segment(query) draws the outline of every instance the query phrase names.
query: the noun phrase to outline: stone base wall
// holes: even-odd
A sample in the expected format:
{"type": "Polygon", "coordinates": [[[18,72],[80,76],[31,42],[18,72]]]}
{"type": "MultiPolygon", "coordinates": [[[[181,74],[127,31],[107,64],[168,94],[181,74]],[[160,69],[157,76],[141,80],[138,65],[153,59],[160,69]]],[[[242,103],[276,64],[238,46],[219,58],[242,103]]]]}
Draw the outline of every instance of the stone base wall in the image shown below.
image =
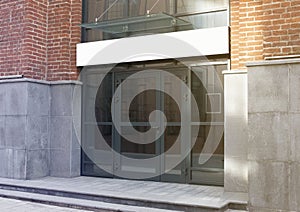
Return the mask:
{"type": "Polygon", "coordinates": [[[80,110],[74,111],[73,105],[80,104],[80,91],[74,99],[74,90],[81,87],[79,83],[70,81],[66,82],[52,82],[40,81],[29,79],[13,79],[9,80],[0,80],[0,177],[4,177],[18,179],[31,179],[49,176],[56,176],[71,177],[80,175],[80,133],[76,133],[80,124],[80,110]],[[76,131],[74,125],[76,125],[76,131]]]}
{"type": "Polygon", "coordinates": [[[224,147],[225,151],[224,160],[225,169],[224,170],[224,188],[226,192],[239,192],[248,193],[248,183],[247,146],[248,132],[247,134],[248,120],[247,89],[247,71],[232,71],[224,71],[224,112],[225,116],[224,133],[224,139],[225,143],[224,147]]]}
{"type": "Polygon", "coordinates": [[[267,61],[248,64],[248,86],[249,94],[248,105],[249,109],[248,129],[249,133],[248,142],[249,178],[249,203],[250,211],[300,211],[300,118],[300,60],[283,60],[281,61],[267,61]]]}

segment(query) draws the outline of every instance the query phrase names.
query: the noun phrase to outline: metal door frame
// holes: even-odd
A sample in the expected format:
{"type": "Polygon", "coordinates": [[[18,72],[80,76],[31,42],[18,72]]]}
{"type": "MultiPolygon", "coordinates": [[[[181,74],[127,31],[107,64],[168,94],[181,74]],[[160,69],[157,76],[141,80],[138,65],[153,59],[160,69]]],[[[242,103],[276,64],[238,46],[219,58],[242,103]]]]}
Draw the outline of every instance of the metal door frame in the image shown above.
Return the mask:
{"type": "MultiPolygon", "coordinates": [[[[120,158],[121,150],[121,137],[115,128],[113,128],[113,132],[114,136],[113,140],[115,151],[118,153],[113,155],[113,168],[114,176],[112,177],[119,178],[121,178],[117,176],[121,175],[122,170],[120,170],[121,165],[122,167],[122,162],[120,158]]],[[[126,77],[131,75],[132,74],[138,72],[133,70],[134,71],[122,72],[113,72],[114,76],[113,85],[114,90],[113,93],[115,93],[115,89],[118,87],[115,84],[117,78],[121,79],[126,79],[126,77]]],[[[159,138],[159,139],[155,141],[155,156],[160,155],[160,148],[161,138],[159,138]]],[[[131,125],[135,126],[150,126],[149,123],[143,122],[138,122],[131,125]]],[[[156,95],[156,107],[159,107],[160,101],[160,97],[156,95]]],[[[157,175],[159,176],[153,178],[149,178],[149,180],[158,181],[160,181],[160,175],[157,175]]],[[[160,168],[159,166],[157,171],[159,174],[161,166],[160,168]]],[[[121,96],[120,98],[119,96],[120,100],[121,102],[121,96]]],[[[158,82],[155,83],[158,85],[158,82]]]]}
{"type": "MultiPolygon", "coordinates": [[[[179,178],[177,178],[171,175],[165,174],[151,180],[171,182],[192,183],[202,183],[193,181],[191,177],[191,172],[196,168],[192,166],[191,162],[192,158],[192,152],[187,156],[184,160],[181,165],[181,174],[179,178]]],[[[128,76],[133,73],[141,69],[133,69],[129,71],[124,71],[124,69],[120,69],[112,72],[112,95],[115,91],[115,77],[119,74],[128,76]]],[[[116,151],[117,149],[120,153],[120,136],[117,135],[115,130],[112,125],[112,148],[116,151]]],[[[186,66],[187,80],[187,84],[191,89],[191,71],[192,67],[197,66],[202,66],[206,64],[198,63],[200,64],[191,65],[189,69],[186,66]]],[[[157,142],[156,149],[156,153],[161,154],[164,149],[164,134],[157,142]]],[[[181,139],[181,144],[185,141],[190,141],[191,135],[181,135],[185,139],[181,139]]],[[[225,62],[221,62],[209,62],[210,65],[225,65],[229,63],[225,62]]],[[[159,101],[160,105],[158,107],[159,109],[163,109],[163,98],[159,96],[159,101]]],[[[81,163],[81,167],[82,173],[90,175],[90,173],[83,172],[83,166],[86,162],[85,163],[82,158],[81,163]]],[[[115,158],[113,155],[112,167],[114,174],[115,167],[116,166],[115,162],[115,158]]],[[[161,163],[160,165],[161,169],[164,161],[164,157],[161,157],[161,163]]],[[[166,70],[170,69],[174,71],[174,67],[171,68],[167,67],[162,68],[166,70]]],[[[100,176],[107,176],[100,174],[95,173],[91,175],[100,176]]],[[[112,175],[108,175],[108,177],[116,177],[113,173],[112,175]]],[[[160,85],[164,81],[160,78],[160,85]]],[[[86,133],[83,129],[82,136],[86,133]]],[[[85,106],[83,103],[82,112],[85,106]]],[[[190,108],[190,104],[186,107],[190,108]]],[[[82,124],[83,128],[86,125],[82,124]]],[[[187,143],[190,144],[190,142],[187,143]]],[[[191,125],[192,127],[192,122],[191,125]]]]}

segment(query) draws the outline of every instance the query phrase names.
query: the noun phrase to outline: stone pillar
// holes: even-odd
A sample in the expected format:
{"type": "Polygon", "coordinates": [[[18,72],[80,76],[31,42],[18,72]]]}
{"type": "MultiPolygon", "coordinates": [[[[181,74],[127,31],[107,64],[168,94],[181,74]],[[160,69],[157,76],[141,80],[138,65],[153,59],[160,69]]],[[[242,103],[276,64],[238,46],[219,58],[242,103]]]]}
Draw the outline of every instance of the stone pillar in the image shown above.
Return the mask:
{"type": "Polygon", "coordinates": [[[80,83],[71,81],[61,82],[50,82],[39,80],[22,78],[14,79],[0,80],[0,177],[19,179],[32,179],[39,178],[51,175],[56,176],[71,177],[80,175],[80,108],[81,102],[80,83]],[[78,90],[77,95],[73,95],[74,89],[78,90]],[[72,105],[76,106],[73,109],[72,105]]]}
{"type": "Polygon", "coordinates": [[[81,145],[80,147],[81,131],[81,83],[74,81],[67,81],[63,82],[51,83],[51,106],[50,135],[50,175],[57,177],[71,177],[80,176],[80,163],[81,145]]]}
{"type": "Polygon", "coordinates": [[[300,91],[300,59],[296,60],[285,60],[256,62],[248,64],[249,114],[249,125],[248,129],[249,133],[248,144],[249,172],[249,201],[250,211],[277,211],[281,210],[288,211],[300,211],[300,158],[299,154],[300,150],[300,91]]]}
{"type": "Polygon", "coordinates": [[[225,155],[224,186],[226,192],[248,192],[248,176],[247,153],[247,146],[248,136],[247,132],[248,112],[247,98],[248,100],[247,81],[247,71],[224,71],[224,108],[225,120],[224,129],[225,155]]]}
{"type": "Polygon", "coordinates": [[[0,177],[3,177],[19,179],[29,179],[47,176],[49,175],[49,125],[50,98],[49,85],[47,84],[36,80],[22,79],[15,79],[11,80],[4,80],[0,81],[0,166],[0,177]]]}

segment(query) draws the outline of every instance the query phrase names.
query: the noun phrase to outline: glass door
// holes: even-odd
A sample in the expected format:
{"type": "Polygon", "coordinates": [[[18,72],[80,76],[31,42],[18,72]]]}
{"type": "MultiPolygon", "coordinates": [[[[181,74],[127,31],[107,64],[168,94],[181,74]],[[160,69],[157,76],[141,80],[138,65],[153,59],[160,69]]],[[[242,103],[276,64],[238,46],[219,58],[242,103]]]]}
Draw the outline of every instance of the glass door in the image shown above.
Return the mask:
{"type": "Polygon", "coordinates": [[[145,74],[141,77],[131,72],[124,73],[115,73],[114,86],[120,91],[115,98],[114,107],[114,115],[120,117],[119,129],[115,128],[115,137],[114,141],[117,154],[114,155],[114,172],[116,176],[134,179],[146,179],[150,178],[154,180],[159,180],[160,166],[160,140],[161,138],[145,143],[145,141],[155,137],[156,129],[159,129],[160,122],[160,118],[158,114],[151,120],[148,119],[151,113],[160,107],[160,93],[151,88],[159,88],[160,84],[160,77],[157,73],[145,74]],[[144,133],[150,130],[151,127],[155,129],[150,134],[144,133]],[[137,94],[133,99],[130,97],[133,93],[137,94]],[[122,83],[125,79],[127,83],[122,83]],[[128,140],[126,137],[132,138],[128,140]],[[153,178],[152,176],[158,176],[153,178]]]}
{"type": "Polygon", "coordinates": [[[113,127],[111,115],[111,102],[113,91],[112,83],[113,81],[113,74],[103,74],[100,69],[94,68],[96,69],[91,69],[86,74],[82,75],[83,87],[83,92],[82,97],[83,101],[82,132],[82,163],[81,169],[83,175],[92,176],[112,177],[113,169],[113,153],[112,149],[113,148],[113,127]]]}
{"type": "Polygon", "coordinates": [[[91,68],[82,78],[84,83],[83,90],[82,147],[83,151],[82,158],[82,175],[161,181],[169,182],[192,183],[211,185],[223,185],[224,177],[224,143],[223,132],[224,128],[223,97],[223,79],[222,70],[227,70],[227,63],[222,61],[213,63],[193,65],[189,67],[169,64],[162,67],[159,63],[152,66],[153,70],[140,75],[148,68],[117,66],[110,73],[104,74],[101,68],[91,68]],[[199,112],[200,119],[194,119],[195,109],[199,112]],[[190,104],[192,95],[197,104],[190,104]],[[170,165],[173,161],[178,161],[175,167],[170,165]],[[115,121],[115,117],[119,117],[118,121],[115,121]],[[191,91],[186,93],[186,88],[191,91]],[[179,101],[175,101],[177,95],[179,101]],[[187,154],[186,150],[190,150],[187,154]]]}
{"type": "Polygon", "coordinates": [[[166,129],[163,136],[161,146],[162,158],[161,165],[164,173],[161,177],[161,181],[172,182],[179,182],[183,183],[187,182],[187,170],[188,162],[185,154],[184,156],[185,149],[190,149],[190,136],[188,132],[190,127],[187,125],[182,125],[185,121],[181,118],[186,118],[190,116],[189,109],[189,98],[187,97],[188,93],[184,92],[185,91],[184,87],[189,85],[189,71],[187,67],[178,67],[170,69],[164,69],[171,74],[178,78],[181,83],[180,84],[175,82],[173,77],[169,75],[163,75],[161,78],[161,85],[165,91],[161,99],[161,108],[165,115],[167,119],[167,124],[166,129]],[[178,165],[169,169],[167,164],[172,164],[173,161],[179,161],[178,165]],[[179,96],[180,101],[175,103],[174,96],[179,96]],[[174,150],[170,152],[167,151],[171,148],[174,150]],[[167,94],[174,94],[171,96],[167,94]],[[179,142],[176,143],[177,138],[179,142]]]}
{"type": "Polygon", "coordinates": [[[191,108],[192,114],[195,109],[199,110],[200,120],[191,120],[192,128],[199,127],[198,135],[191,135],[196,138],[196,142],[191,150],[189,172],[189,182],[193,183],[211,185],[224,185],[224,139],[223,135],[224,129],[224,117],[223,78],[222,71],[227,69],[227,63],[214,64],[216,65],[208,64],[199,65],[191,67],[191,90],[197,102],[197,108],[191,108]]]}
{"type": "MultiPolygon", "coordinates": [[[[160,72],[151,72],[144,74],[140,77],[133,72],[127,73],[115,73],[114,85],[116,89],[120,89],[118,100],[115,104],[115,115],[121,117],[120,128],[121,132],[115,131],[115,137],[114,141],[116,150],[119,154],[114,155],[114,170],[116,176],[124,176],[130,178],[138,178],[143,179],[154,175],[157,177],[151,177],[151,180],[183,183],[187,181],[187,159],[183,150],[188,148],[190,138],[188,133],[181,133],[181,128],[186,126],[182,126],[181,118],[189,116],[189,105],[188,98],[179,102],[174,101],[172,94],[182,97],[186,95],[183,91],[183,85],[179,85],[173,82],[173,77],[177,78],[187,86],[189,81],[188,72],[187,68],[174,68],[171,70],[167,70],[172,76],[163,74],[160,72]],[[151,129],[149,128],[158,129],[164,124],[166,125],[163,134],[154,141],[146,144],[140,144],[149,139],[147,136],[153,138],[156,136],[144,133],[151,129]],[[128,140],[124,137],[133,135],[135,130],[145,134],[140,137],[136,141],[128,140]],[[165,121],[160,113],[157,113],[155,117],[149,120],[150,114],[155,110],[164,112],[166,119],[165,121]],[[173,164],[173,161],[179,161],[176,167],[169,168],[167,164],[173,164]],[[127,96],[133,93],[138,93],[132,100],[127,96]],[[146,163],[143,160],[150,158],[152,162],[146,163]],[[129,111],[126,105],[130,104],[129,111]],[[126,120],[126,116],[129,116],[129,120],[126,120]],[[167,151],[171,148],[173,149],[171,152],[167,151]],[[126,84],[122,83],[126,79],[126,84]],[[180,142],[175,142],[178,138],[180,142]],[[179,110],[179,105],[182,110],[179,110]]],[[[185,128],[184,132],[188,132],[190,130],[185,128]]],[[[158,130],[153,133],[159,134],[158,130]]]]}

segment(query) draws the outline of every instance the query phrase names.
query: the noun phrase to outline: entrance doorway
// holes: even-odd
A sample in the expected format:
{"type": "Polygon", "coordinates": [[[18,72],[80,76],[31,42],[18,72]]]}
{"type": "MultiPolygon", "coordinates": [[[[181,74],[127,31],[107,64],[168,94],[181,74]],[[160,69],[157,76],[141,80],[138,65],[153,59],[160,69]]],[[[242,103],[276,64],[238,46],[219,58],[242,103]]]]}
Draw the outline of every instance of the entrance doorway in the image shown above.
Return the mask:
{"type": "MultiPolygon", "coordinates": [[[[227,69],[227,64],[223,62],[187,66],[170,63],[155,62],[148,65],[132,64],[124,64],[116,66],[107,73],[108,67],[96,67],[88,68],[82,78],[84,84],[83,88],[82,163],[82,175],[121,178],[130,178],[138,175],[137,179],[185,183],[194,183],[212,185],[223,185],[224,167],[224,145],[223,136],[218,135],[219,131],[223,132],[223,94],[217,84],[222,81],[221,71],[227,69]],[[197,108],[191,108],[190,98],[182,98],[182,102],[177,102],[169,95],[161,90],[170,91],[184,97],[184,90],[182,86],[172,82],[173,78],[155,72],[141,76],[135,73],[153,69],[159,69],[170,73],[175,76],[190,89],[197,103],[197,108]],[[149,121],[149,116],[154,111],[162,111],[167,119],[164,132],[151,143],[133,142],[125,138],[131,136],[135,130],[143,134],[152,128],[155,134],[165,122],[163,116],[157,112],[149,121]],[[199,164],[200,154],[207,154],[202,150],[211,148],[206,143],[208,137],[214,138],[216,143],[215,148],[211,147],[212,154],[203,164],[199,164]],[[185,127],[192,133],[181,133],[181,122],[182,114],[192,117],[189,125],[185,127]],[[179,163],[171,169],[166,168],[168,160],[180,159],[179,163]],[[200,120],[193,120],[192,115],[194,109],[199,109],[200,120]],[[121,116],[118,129],[113,122],[113,116],[121,116]],[[136,161],[149,159],[148,163],[131,163],[132,159],[136,161]],[[200,129],[197,135],[193,135],[192,130],[196,127],[200,129]],[[187,154],[182,150],[188,147],[192,150],[187,154]],[[132,99],[128,98],[133,92],[138,94],[132,99]],[[175,149],[170,154],[167,150],[171,148],[175,149]],[[190,140],[195,137],[195,146],[190,140]],[[132,86],[124,86],[124,81],[132,86]],[[119,88],[118,96],[114,96],[119,88]],[[129,104],[129,109],[123,106],[129,104]],[[122,116],[129,116],[128,120],[122,116]],[[178,138],[179,143],[175,143],[178,138]],[[211,97],[209,102],[206,100],[211,97]]],[[[139,137],[140,141],[146,141],[147,137],[139,137]]]]}

